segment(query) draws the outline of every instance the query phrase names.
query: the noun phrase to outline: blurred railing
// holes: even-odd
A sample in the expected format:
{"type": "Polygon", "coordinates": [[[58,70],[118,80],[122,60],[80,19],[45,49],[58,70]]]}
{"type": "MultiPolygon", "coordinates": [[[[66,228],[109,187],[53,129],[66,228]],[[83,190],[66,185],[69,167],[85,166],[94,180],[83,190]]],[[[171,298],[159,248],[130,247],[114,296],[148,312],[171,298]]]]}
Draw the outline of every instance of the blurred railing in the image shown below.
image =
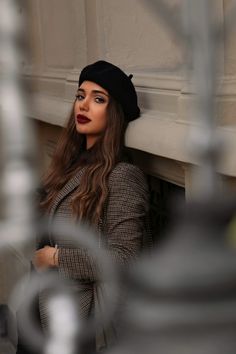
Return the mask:
{"type": "MultiPolygon", "coordinates": [[[[186,205],[175,200],[175,208],[178,212],[166,241],[147,258],[143,257],[128,273],[116,276],[116,270],[102,249],[98,250],[89,230],[81,229],[81,239],[77,241],[75,228],[66,226],[64,230],[55,228],[59,237],[62,232],[69,232],[79,244],[89,248],[101,267],[101,280],[109,283],[111,293],[107,300],[106,316],[102,320],[107,324],[116,309],[113,300],[118,291],[118,280],[125,286],[126,300],[124,304],[120,339],[110,353],[166,353],[176,354],[215,353],[234,354],[236,350],[235,328],[236,322],[235,308],[236,302],[236,263],[235,250],[228,238],[228,225],[236,210],[236,196],[223,195],[219,192],[216,168],[224,142],[220,142],[217,135],[215,116],[215,83],[217,70],[215,61],[222,36],[212,16],[211,6],[212,2],[208,0],[183,0],[184,26],[173,18],[165,1],[143,0],[144,7],[161,17],[168,27],[189,49],[189,60],[186,64],[193,83],[195,102],[192,129],[189,135],[189,146],[199,165],[193,169],[194,191],[193,200],[186,205]]],[[[37,184],[35,165],[35,146],[34,135],[26,116],[28,101],[22,82],[21,71],[22,58],[25,54],[23,37],[24,19],[19,2],[15,0],[0,0],[1,98],[1,185],[2,217],[0,227],[0,246],[3,253],[9,243],[18,245],[29,242],[37,227],[35,213],[32,202],[34,189],[37,184]]],[[[44,339],[37,330],[31,316],[33,300],[39,280],[42,286],[54,285],[55,297],[50,307],[51,318],[50,335],[45,346],[45,354],[76,354],[75,341],[82,341],[85,336],[94,336],[96,329],[102,323],[82,323],[75,315],[73,300],[66,290],[66,285],[51,275],[47,274],[31,282],[26,292],[21,321],[22,328],[26,329],[25,337],[37,347],[42,346],[44,339]]],[[[9,333],[4,330],[3,316],[7,320],[6,314],[2,314],[2,344],[9,333]]],[[[18,291],[16,287],[11,301],[16,304],[18,291]]]]}

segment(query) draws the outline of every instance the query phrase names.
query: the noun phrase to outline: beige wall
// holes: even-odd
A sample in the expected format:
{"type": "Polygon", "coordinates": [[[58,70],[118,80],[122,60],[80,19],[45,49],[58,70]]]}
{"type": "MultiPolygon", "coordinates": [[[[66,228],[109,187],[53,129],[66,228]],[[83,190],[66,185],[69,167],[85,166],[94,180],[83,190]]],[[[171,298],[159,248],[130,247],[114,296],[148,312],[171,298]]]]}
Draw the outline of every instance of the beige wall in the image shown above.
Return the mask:
{"type": "MultiPolygon", "coordinates": [[[[191,84],[185,73],[186,48],[169,29],[158,10],[154,11],[145,0],[36,0],[28,2],[30,13],[30,29],[29,34],[31,46],[33,50],[30,62],[24,68],[30,80],[35,78],[34,95],[35,105],[30,115],[34,118],[55,125],[63,125],[70,109],[76,88],[79,74],[83,66],[98,59],[105,59],[119,65],[128,73],[133,73],[143,117],[131,123],[127,131],[126,140],[127,145],[151,154],[154,174],[170,180],[176,168],[176,160],[182,167],[184,172],[181,184],[190,189],[189,177],[186,185],[184,176],[190,164],[194,162],[187,149],[186,144],[193,118],[191,84]],[[162,166],[163,157],[173,162],[167,170],[163,165],[163,171],[157,173],[154,166],[158,163],[162,166]]],[[[217,55],[217,70],[218,74],[217,89],[217,115],[220,124],[219,133],[227,143],[226,154],[218,170],[231,177],[236,177],[236,166],[234,151],[236,147],[235,130],[235,103],[236,83],[235,79],[236,63],[236,47],[233,33],[226,32],[227,13],[231,12],[232,0],[213,0],[212,5],[213,18],[223,33],[224,43],[220,45],[217,55]]],[[[182,0],[166,0],[172,19],[181,21],[182,0]]],[[[143,168],[150,169],[144,161],[143,168]]]]}
{"type": "Polygon", "coordinates": [[[232,15],[232,10],[235,3],[234,1],[230,0],[224,0],[223,2],[224,12],[225,34],[224,38],[225,42],[225,51],[224,55],[225,63],[224,70],[225,68],[225,75],[232,76],[230,77],[235,79],[236,71],[236,57],[235,38],[235,20],[233,20],[234,26],[232,30],[228,29],[227,25],[228,26],[232,19],[232,17],[227,15],[232,15]]]}

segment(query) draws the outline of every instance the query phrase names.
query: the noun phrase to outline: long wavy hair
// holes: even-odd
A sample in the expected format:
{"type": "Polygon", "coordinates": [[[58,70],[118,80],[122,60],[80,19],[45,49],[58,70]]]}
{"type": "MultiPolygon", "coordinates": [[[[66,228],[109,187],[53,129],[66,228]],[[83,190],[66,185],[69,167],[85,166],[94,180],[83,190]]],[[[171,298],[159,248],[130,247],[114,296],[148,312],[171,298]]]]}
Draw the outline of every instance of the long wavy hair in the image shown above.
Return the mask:
{"type": "MultiPolygon", "coordinates": [[[[80,186],[73,194],[71,205],[73,214],[76,220],[85,220],[92,224],[98,224],[108,195],[108,179],[111,172],[115,165],[120,161],[124,148],[124,134],[127,126],[121,106],[111,96],[107,108],[107,114],[108,116],[106,128],[95,144],[92,149],[92,160],[86,167],[86,173],[82,174],[80,186]]],[[[60,138],[48,171],[43,179],[43,185],[46,192],[46,197],[40,206],[45,210],[49,210],[57,194],[73,175],[75,175],[82,167],[79,163],[79,154],[85,150],[85,136],[77,132],[75,124],[74,111],[74,103],[69,118],[68,122],[60,138]]]]}

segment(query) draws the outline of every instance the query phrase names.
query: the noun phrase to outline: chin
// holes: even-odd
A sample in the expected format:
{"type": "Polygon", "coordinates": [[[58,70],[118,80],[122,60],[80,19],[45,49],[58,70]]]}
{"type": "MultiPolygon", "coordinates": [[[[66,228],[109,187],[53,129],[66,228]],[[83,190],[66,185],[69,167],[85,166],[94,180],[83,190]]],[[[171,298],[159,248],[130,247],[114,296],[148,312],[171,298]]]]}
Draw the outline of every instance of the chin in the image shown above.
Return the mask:
{"type": "Polygon", "coordinates": [[[76,126],[76,131],[81,134],[89,134],[88,128],[87,130],[85,127],[82,127],[76,126]]]}

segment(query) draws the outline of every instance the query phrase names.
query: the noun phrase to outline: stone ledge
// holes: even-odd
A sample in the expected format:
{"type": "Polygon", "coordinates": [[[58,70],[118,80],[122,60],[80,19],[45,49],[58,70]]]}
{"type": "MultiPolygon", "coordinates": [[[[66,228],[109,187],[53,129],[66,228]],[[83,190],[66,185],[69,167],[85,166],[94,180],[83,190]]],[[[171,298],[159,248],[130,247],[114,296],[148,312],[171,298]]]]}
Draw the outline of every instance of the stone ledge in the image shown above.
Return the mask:
{"type": "MultiPolygon", "coordinates": [[[[189,155],[186,144],[188,140],[190,131],[193,125],[191,122],[181,121],[175,113],[169,113],[158,111],[147,110],[142,112],[142,116],[138,119],[130,123],[126,135],[126,146],[162,157],[190,164],[197,164],[193,157],[189,155]]],[[[34,100],[35,104],[33,110],[29,112],[29,116],[35,119],[59,126],[63,126],[65,122],[65,117],[68,117],[71,107],[72,102],[51,96],[35,95],[34,100]]],[[[235,157],[236,145],[236,126],[230,125],[218,127],[218,132],[220,139],[225,145],[225,154],[223,159],[219,168],[219,172],[225,175],[236,177],[236,161],[235,157]]]]}
{"type": "MultiPolygon", "coordinates": [[[[157,73],[153,70],[138,71],[134,69],[130,68],[124,69],[127,74],[132,73],[134,78],[132,80],[135,86],[145,88],[162,89],[174,91],[181,91],[182,87],[187,85],[186,80],[182,78],[180,74],[171,72],[161,72],[157,73]]],[[[77,85],[79,77],[81,70],[74,68],[70,70],[66,69],[57,69],[53,68],[41,70],[37,69],[32,66],[24,66],[24,74],[27,79],[31,80],[40,81],[49,81],[60,80],[62,85],[66,85],[67,83],[77,85]]]]}
{"type": "MultiPolygon", "coordinates": [[[[189,135],[193,128],[193,124],[189,122],[184,122],[179,120],[173,115],[169,115],[158,112],[145,112],[140,119],[130,123],[126,136],[126,146],[147,152],[151,154],[181,162],[187,164],[198,164],[198,161],[188,152],[189,135]]],[[[235,156],[236,146],[236,126],[221,126],[217,128],[217,134],[219,141],[223,143],[224,154],[217,169],[219,173],[227,176],[236,177],[236,160],[235,156]]]]}

